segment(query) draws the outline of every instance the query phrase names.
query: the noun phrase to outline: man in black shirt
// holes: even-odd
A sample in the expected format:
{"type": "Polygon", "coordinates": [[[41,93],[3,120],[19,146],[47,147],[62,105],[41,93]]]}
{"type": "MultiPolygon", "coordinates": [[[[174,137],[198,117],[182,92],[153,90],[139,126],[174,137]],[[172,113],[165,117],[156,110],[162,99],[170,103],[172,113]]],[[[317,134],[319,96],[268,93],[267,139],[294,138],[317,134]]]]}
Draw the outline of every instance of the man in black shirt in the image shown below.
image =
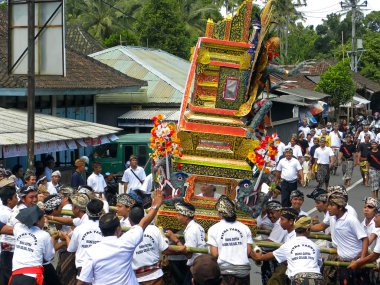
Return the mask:
{"type": "Polygon", "coordinates": [[[365,135],[365,142],[358,145],[358,157],[357,164],[360,164],[360,170],[363,180],[363,184],[368,187],[368,167],[367,156],[371,148],[370,139],[370,135],[365,135]]]}
{"type": "Polygon", "coordinates": [[[380,186],[380,152],[378,149],[378,145],[376,141],[372,139],[371,144],[371,150],[367,155],[367,159],[369,166],[369,177],[372,193],[371,197],[378,199],[378,194],[380,186]]]}
{"type": "Polygon", "coordinates": [[[344,141],[339,150],[339,164],[342,164],[342,169],[344,184],[345,186],[349,186],[351,184],[351,180],[354,166],[356,162],[357,158],[356,157],[356,151],[357,153],[356,147],[352,142],[352,136],[349,134],[347,134],[344,141]]]}

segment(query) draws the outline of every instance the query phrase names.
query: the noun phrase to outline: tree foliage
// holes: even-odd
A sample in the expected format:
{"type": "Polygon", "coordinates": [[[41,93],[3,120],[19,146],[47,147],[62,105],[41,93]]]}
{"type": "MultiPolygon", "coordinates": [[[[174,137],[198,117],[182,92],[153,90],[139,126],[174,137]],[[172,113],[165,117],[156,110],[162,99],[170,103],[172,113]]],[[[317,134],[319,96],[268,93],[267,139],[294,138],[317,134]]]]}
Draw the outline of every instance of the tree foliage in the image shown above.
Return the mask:
{"type": "Polygon", "coordinates": [[[316,87],[316,91],[328,94],[332,97],[329,98],[329,104],[337,108],[342,104],[346,104],[347,102],[351,101],[356,89],[354,83],[352,79],[352,74],[347,60],[345,60],[337,63],[336,65],[329,67],[327,71],[321,75],[320,81],[316,87]]]}

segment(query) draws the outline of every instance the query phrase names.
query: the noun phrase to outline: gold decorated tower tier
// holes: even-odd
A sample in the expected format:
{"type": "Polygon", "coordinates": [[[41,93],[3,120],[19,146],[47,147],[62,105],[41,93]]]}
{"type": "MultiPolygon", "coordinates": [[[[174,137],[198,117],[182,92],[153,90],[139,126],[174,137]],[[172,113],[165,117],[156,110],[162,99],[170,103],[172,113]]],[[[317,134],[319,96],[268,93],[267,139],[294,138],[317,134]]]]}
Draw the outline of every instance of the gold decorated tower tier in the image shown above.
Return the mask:
{"type": "Polygon", "coordinates": [[[193,174],[238,179],[250,178],[252,175],[251,168],[245,160],[249,151],[255,146],[253,140],[246,138],[247,130],[244,122],[236,114],[240,106],[247,101],[247,84],[250,74],[250,56],[247,51],[253,46],[248,43],[248,34],[251,21],[252,1],[245,1],[233,18],[229,17],[220,22],[214,24],[212,20],[208,20],[205,37],[199,39],[193,51],[191,65],[181,109],[178,137],[180,138],[183,149],[183,157],[177,161],[182,171],[193,174]]]}

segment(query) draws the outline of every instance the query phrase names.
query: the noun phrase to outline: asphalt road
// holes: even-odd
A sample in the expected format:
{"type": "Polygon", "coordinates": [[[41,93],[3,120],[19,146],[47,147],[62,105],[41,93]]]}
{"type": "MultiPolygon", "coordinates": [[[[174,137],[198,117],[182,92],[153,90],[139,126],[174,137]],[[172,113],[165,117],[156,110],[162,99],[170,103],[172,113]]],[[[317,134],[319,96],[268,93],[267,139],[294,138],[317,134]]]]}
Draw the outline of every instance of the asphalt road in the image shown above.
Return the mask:
{"type": "MultiPolygon", "coordinates": [[[[351,182],[351,186],[347,188],[349,197],[349,204],[356,209],[360,221],[364,220],[363,212],[363,208],[364,204],[363,199],[371,195],[371,191],[369,187],[365,187],[362,183],[362,180],[358,166],[356,166],[354,170],[353,176],[351,182]]],[[[306,195],[310,193],[314,190],[317,185],[316,181],[314,179],[307,188],[301,187],[300,186],[299,190],[303,191],[305,195],[305,200],[302,209],[307,212],[311,216],[318,215],[321,221],[324,215],[317,212],[314,206],[314,200],[306,197],[306,195]]],[[[251,280],[251,284],[259,285],[262,284],[261,279],[261,272],[259,267],[257,267],[252,261],[251,280]]],[[[341,167],[339,167],[336,174],[330,177],[330,185],[343,185],[342,172],[341,167]]]]}

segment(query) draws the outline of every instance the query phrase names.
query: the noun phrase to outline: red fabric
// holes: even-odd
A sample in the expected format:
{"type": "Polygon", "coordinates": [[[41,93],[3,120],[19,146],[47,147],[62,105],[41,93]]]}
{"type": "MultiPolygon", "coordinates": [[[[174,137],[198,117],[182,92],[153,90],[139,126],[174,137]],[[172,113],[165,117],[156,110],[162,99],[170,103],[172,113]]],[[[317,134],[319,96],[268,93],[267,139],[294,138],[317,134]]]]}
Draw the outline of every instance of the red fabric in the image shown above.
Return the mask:
{"type": "Polygon", "coordinates": [[[140,274],[148,271],[152,271],[151,270],[160,268],[160,262],[158,262],[152,265],[141,267],[135,270],[134,269],[135,273],[136,274],[140,274]]]}
{"type": "Polygon", "coordinates": [[[23,274],[36,274],[36,281],[37,285],[43,285],[43,273],[44,269],[43,266],[38,266],[34,267],[30,267],[22,268],[16,270],[12,272],[12,275],[10,279],[9,280],[8,285],[10,285],[12,281],[13,276],[23,274]]]}

